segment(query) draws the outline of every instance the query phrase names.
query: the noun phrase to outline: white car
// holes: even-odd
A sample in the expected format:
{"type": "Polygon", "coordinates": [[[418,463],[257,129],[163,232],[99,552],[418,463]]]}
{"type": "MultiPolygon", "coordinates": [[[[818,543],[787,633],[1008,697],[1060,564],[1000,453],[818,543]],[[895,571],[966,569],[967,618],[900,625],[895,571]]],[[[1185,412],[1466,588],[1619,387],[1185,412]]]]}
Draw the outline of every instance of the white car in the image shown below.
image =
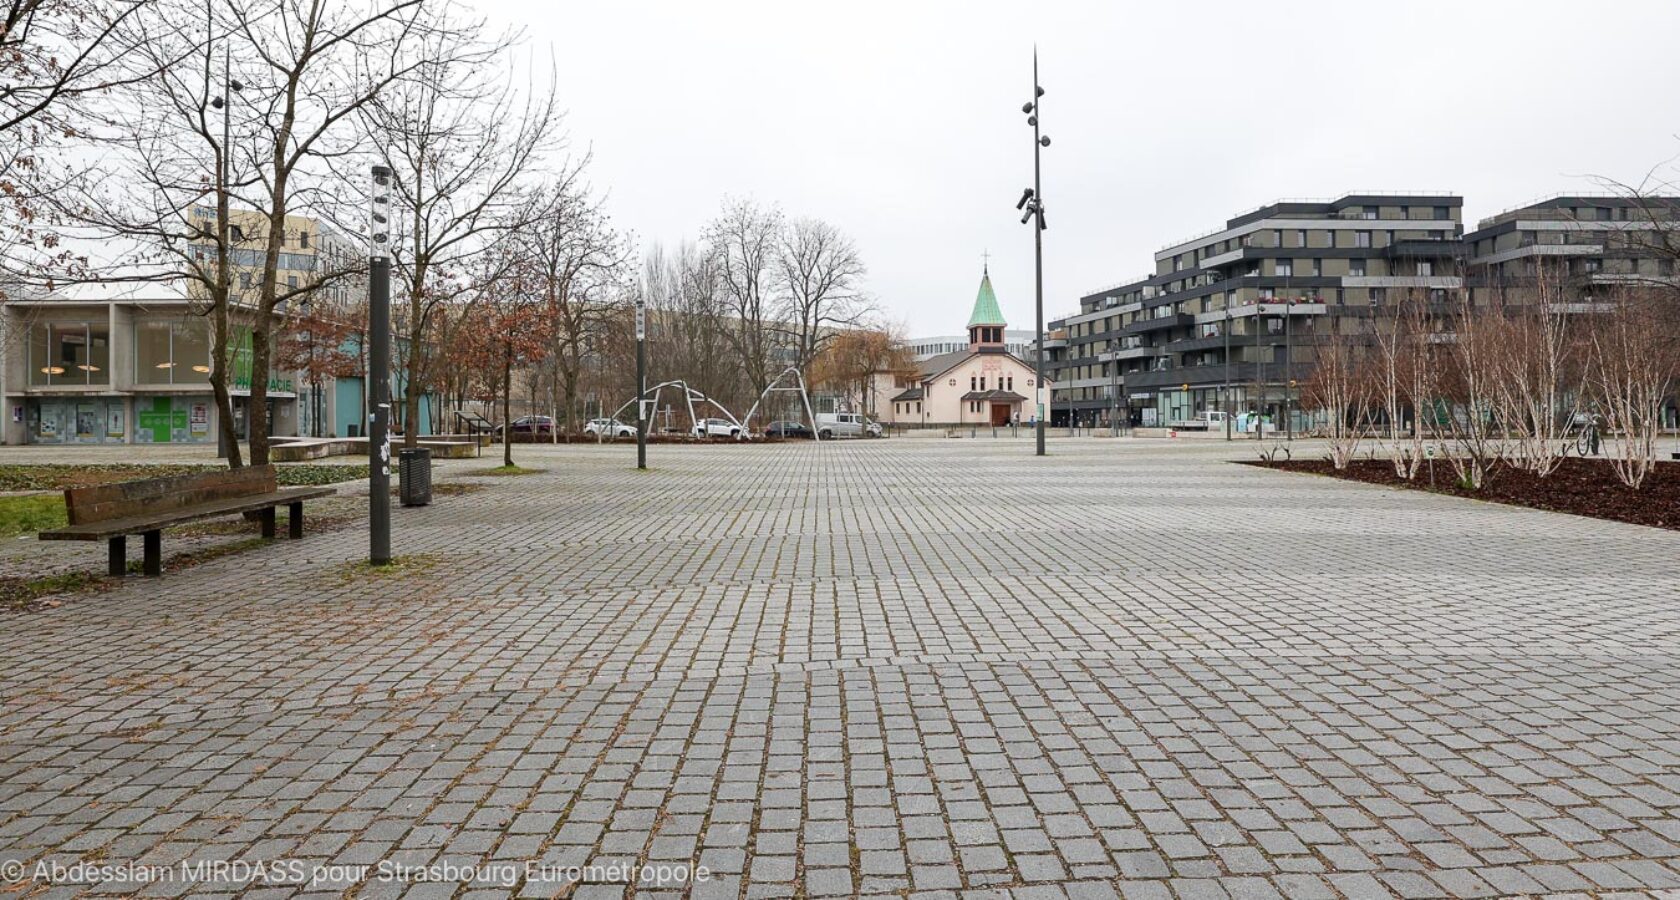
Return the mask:
{"type": "Polygon", "coordinates": [[[594,436],[604,436],[612,438],[630,438],[636,436],[636,427],[620,422],[615,419],[598,418],[590,420],[583,429],[585,435],[594,436]]]}
{"type": "Polygon", "coordinates": [[[817,427],[820,438],[829,439],[840,437],[880,437],[882,433],[882,426],[857,413],[817,414],[817,427]]]}
{"type": "Polygon", "coordinates": [[[727,419],[715,418],[707,418],[694,427],[693,434],[701,438],[724,437],[736,440],[744,440],[744,435],[740,427],[727,419]]]}

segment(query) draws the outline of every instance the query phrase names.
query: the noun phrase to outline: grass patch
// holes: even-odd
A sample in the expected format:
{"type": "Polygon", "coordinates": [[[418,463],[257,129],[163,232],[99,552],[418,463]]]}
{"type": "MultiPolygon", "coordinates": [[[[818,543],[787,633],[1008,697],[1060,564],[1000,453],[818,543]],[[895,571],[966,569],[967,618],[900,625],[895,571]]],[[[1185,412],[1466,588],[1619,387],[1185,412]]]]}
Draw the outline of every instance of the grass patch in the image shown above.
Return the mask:
{"type": "Polygon", "coordinates": [[[495,467],[470,471],[464,474],[486,476],[517,476],[538,474],[546,470],[530,468],[526,468],[516,465],[504,465],[495,467]]]}
{"type": "Polygon", "coordinates": [[[33,534],[37,532],[67,525],[67,512],[62,495],[50,494],[29,495],[0,497],[0,538],[5,538],[33,534]]]}
{"type": "Polygon", "coordinates": [[[387,565],[375,566],[364,559],[341,564],[330,571],[342,583],[348,583],[362,578],[377,579],[422,575],[433,569],[441,562],[441,558],[434,554],[413,554],[393,557],[387,565]]]}
{"type": "MultiPolygon", "coordinates": [[[[72,465],[68,464],[0,464],[0,491],[60,490],[67,488],[206,472],[224,468],[218,465],[163,464],[159,465],[125,464],[72,465]]],[[[333,465],[301,464],[277,466],[277,483],[282,486],[306,486],[330,484],[368,478],[368,465],[333,465]]]]}

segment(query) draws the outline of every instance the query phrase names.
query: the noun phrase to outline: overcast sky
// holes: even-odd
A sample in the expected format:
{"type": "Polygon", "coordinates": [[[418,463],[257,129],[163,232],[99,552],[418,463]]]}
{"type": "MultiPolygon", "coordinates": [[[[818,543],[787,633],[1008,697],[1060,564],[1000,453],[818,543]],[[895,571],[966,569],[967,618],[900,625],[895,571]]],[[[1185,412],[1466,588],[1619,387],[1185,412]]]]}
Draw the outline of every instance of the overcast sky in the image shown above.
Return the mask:
{"type": "Polygon", "coordinates": [[[1680,154],[1680,56],[1671,51],[1680,27],[1680,2],[1361,3],[865,2],[477,2],[496,20],[525,23],[533,46],[553,49],[573,142],[594,149],[593,180],[610,194],[609,210],[646,245],[692,239],[726,196],[748,196],[838,224],[855,238],[869,267],[868,291],[911,336],[961,332],[988,249],[998,298],[1012,327],[1033,327],[1032,236],[1011,207],[1031,178],[1031,139],[1020,105],[1030,98],[1032,45],[1038,43],[1045,101],[1046,293],[1046,317],[1075,310],[1080,294],[1151,271],[1154,251],[1277,198],[1327,198],[1352,190],[1449,190],[1465,196],[1465,223],[1546,195],[1595,189],[1592,175],[1634,180],[1680,154]]]}

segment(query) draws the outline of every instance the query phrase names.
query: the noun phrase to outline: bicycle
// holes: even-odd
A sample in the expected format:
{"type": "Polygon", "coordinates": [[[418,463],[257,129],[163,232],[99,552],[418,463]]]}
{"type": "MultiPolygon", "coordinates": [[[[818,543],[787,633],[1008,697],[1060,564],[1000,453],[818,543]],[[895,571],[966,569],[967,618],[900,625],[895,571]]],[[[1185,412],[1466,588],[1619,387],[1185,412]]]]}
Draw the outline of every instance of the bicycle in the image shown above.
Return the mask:
{"type": "Polygon", "coordinates": [[[1567,456],[1572,449],[1578,456],[1585,458],[1589,455],[1596,456],[1600,453],[1602,435],[1599,416],[1593,414],[1585,417],[1585,421],[1575,420],[1565,432],[1563,455],[1567,456]]]}

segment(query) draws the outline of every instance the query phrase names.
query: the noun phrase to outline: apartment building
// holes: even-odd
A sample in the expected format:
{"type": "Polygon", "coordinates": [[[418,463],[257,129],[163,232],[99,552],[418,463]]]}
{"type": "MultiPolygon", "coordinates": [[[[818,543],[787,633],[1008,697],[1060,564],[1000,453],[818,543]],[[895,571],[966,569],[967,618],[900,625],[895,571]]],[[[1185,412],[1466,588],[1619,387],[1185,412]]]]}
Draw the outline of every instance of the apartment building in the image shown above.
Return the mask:
{"type": "Polygon", "coordinates": [[[1632,284],[1674,284],[1676,276],[1677,231],[1680,227],[1680,197],[1633,198],[1622,196],[1560,195],[1500,213],[1480,221],[1464,239],[1468,256],[1469,288],[1479,303],[1492,301],[1498,293],[1530,284],[1547,269],[1556,274],[1568,300],[1582,303],[1604,299],[1617,288],[1632,284]]]}
{"type": "Polygon", "coordinates": [[[1330,201],[1278,201],[1229,219],[1217,230],[1164,247],[1154,255],[1154,272],[1083,296],[1079,312],[1049,323],[1045,351],[1052,389],[1052,423],[1106,424],[1117,419],[1138,426],[1164,425],[1208,410],[1263,411],[1278,421],[1297,406],[1300,383],[1310,374],[1317,340],[1331,333],[1355,331],[1395,293],[1421,290],[1441,300],[1463,286],[1462,197],[1446,193],[1354,193],[1330,201]]]}

